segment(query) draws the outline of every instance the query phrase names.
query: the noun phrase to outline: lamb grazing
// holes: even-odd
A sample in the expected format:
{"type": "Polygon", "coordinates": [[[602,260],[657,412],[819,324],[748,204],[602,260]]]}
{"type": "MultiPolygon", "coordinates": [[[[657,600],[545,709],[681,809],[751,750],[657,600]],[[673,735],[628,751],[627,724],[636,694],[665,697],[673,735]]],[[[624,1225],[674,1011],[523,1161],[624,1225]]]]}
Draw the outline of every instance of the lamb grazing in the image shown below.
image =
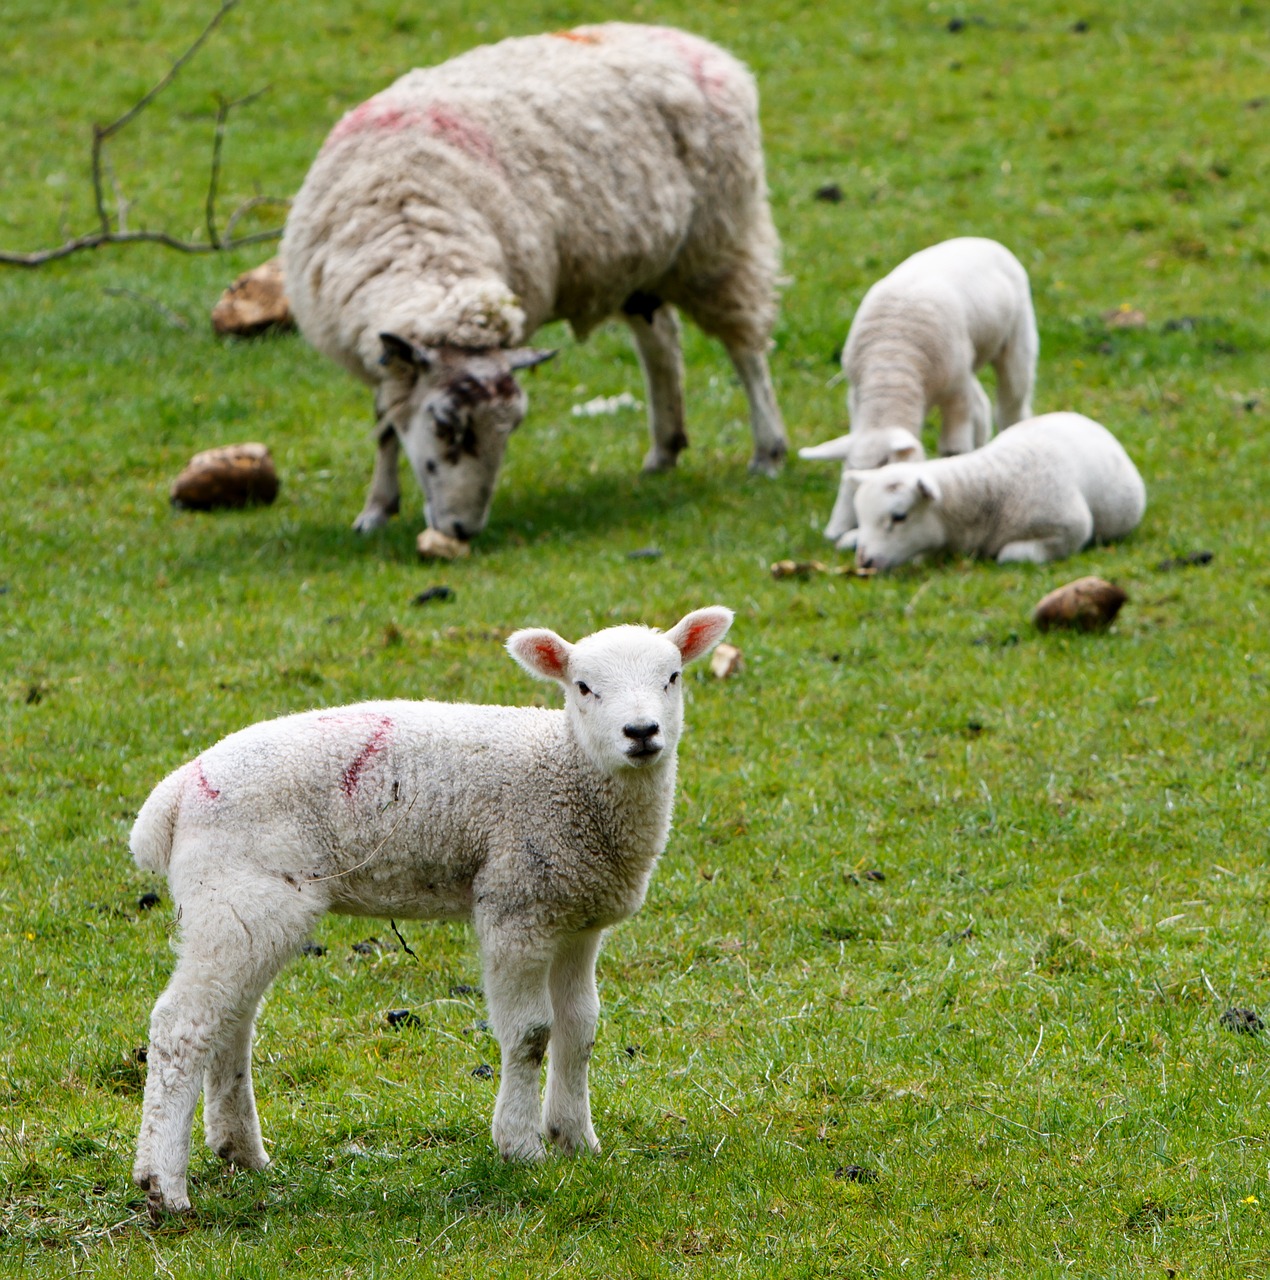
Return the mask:
{"type": "Polygon", "coordinates": [[[726,52],[699,38],[670,28],[611,23],[485,45],[434,68],[414,70],[343,117],[330,133],[291,208],[282,249],[289,296],[298,325],[314,346],[374,386],[379,454],[358,530],[380,528],[399,507],[398,450],[403,446],[423,490],[428,525],[467,540],[484,528],[508,437],[523,418],[527,402],[514,374],[555,354],[518,345],[547,321],[567,320],[580,339],[606,318],[620,315],[632,332],[647,383],[651,443],[644,470],[670,469],[686,443],[678,308],[725,345],[748,396],[755,450],[750,470],[774,475],[788,448],[765,357],[774,320],[778,243],[768,207],[755,86],[749,72],[726,52]]]}
{"type": "Polygon", "coordinates": [[[941,415],[940,452],[944,455],[964,453],[983,445],[992,434],[992,407],[975,371],[991,363],[997,374],[996,424],[1000,430],[1032,415],[1031,402],[1039,344],[1027,272],[1005,246],[985,238],[965,237],[945,241],[914,254],[868,290],[854,317],[841,358],[848,380],[849,434],[799,451],[802,458],[843,461],[843,477],[825,535],[843,549],[855,546],[856,520],[846,473],[925,457],[919,437],[926,414],[937,405],[941,415]]]}
{"type": "Polygon", "coordinates": [[[421,919],[471,919],[480,945],[491,1023],[502,1049],[502,1074],[493,1117],[493,1140],[506,1158],[536,1159],[544,1155],[543,1135],[564,1152],[599,1150],[590,1115],[587,1075],[598,1013],[594,968],[603,930],[638,910],[670,830],[682,712],[681,665],[706,653],[727,633],[733,614],[718,605],[691,612],[667,633],[620,625],[571,644],[549,630],[517,630],[506,647],[527,671],[564,687],[564,710],[401,701],[376,702],[309,712],[255,725],[229,736],[159,783],[142,808],[130,844],[139,867],[167,873],[182,932],[180,960],[152,1015],[146,1087],[134,1178],[147,1192],[151,1216],[189,1208],[186,1179],[194,1109],[202,1089],[207,1143],[221,1158],[248,1169],[267,1166],[251,1083],[251,1041],[257,1005],[270,982],[325,912],[421,919]],[[539,1102],[541,1066],[550,1044],[545,1101],[539,1102]]]}
{"type": "Polygon", "coordinates": [[[1112,434],[1096,422],[1075,412],[1042,415],[1014,426],[977,451],[957,457],[889,465],[873,471],[847,472],[860,525],[855,560],[859,568],[885,570],[941,548],[1006,561],[1041,563],[1071,555],[1094,540],[1104,541],[1125,536],[1139,524],[1145,509],[1145,488],[1137,469],[1112,434]]]}

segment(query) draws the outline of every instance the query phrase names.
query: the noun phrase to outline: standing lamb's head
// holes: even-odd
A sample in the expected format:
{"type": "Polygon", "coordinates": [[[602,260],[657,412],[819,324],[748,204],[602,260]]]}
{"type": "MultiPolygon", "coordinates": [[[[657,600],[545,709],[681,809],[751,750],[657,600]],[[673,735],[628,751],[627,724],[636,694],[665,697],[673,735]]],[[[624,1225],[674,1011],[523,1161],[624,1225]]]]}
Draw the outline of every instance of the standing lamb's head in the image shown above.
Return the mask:
{"type": "MultiPolygon", "coordinates": [[[[889,464],[922,460],[925,456],[921,442],[911,431],[902,427],[890,427],[883,429],[851,432],[821,444],[800,449],[799,456],[804,459],[842,461],[843,469],[835,505],[824,532],[826,537],[837,542],[856,529],[857,523],[851,495],[853,486],[848,480],[849,472],[872,470],[889,464]]],[[[839,546],[853,545],[853,539],[839,546]]]]}
{"type": "Polygon", "coordinates": [[[642,626],[623,625],[601,631],[572,644],[550,630],[528,629],[515,632],[506,643],[510,653],[531,674],[560,683],[565,692],[566,712],[578,745],[597,768],[611,774],[674,759],[682,728],[682,665],[709,652],[726,634],[734,617],[732,611],[719,605],[693,611],[666,633],[642,626]]]}
{"type": "Polygon", "coordinates": [[[424,493],[427,525],[457,539],[471,539],[484,528],[508,438],[524,417],[528,399],[514,377],[515,371],[537,365],[555,355],[554,351],[530,349],[423,347],[391,333],[382,333],[382,364],[400,388],[391,399],[390,419],[424,493]]]}
{"type": "Polygon", "coordinates": [[[940,493],[937,481],[929,471],[930,464],[902,463],[871,471],[847,473],[843,482],[852,485],[855,510],[859,525],[856,547],[856,564],[858,568],[886,570],[947,545],[947,533],[939,511],[940,493]]]}

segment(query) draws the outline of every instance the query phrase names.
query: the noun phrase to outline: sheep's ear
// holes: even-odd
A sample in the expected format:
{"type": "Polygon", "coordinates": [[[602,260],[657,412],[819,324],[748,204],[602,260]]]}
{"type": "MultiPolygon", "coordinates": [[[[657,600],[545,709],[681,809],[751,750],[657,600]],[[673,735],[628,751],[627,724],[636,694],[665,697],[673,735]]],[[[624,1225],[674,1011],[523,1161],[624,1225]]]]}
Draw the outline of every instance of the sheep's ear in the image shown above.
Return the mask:
{"type": "Polygon", "coordinates": [[[848,458],[851,438],[849,433],[819,444],[798,449],[799,457],[808,460],[830,460],[843,461],[848,458]]]}
{"type": "Polygon", "coordinates": [[[903,428],[895,427],[887,431],[887,458],[889,463],[916,461],[922,460],[924,455],[921,443],[913,433],[903,428]]]}
{"type": "Polygon", "coordinates": [[[437,358],[435,350],[414,344],[396,334],[382,332],[378,335],[384,348],[379,363],[384,366],[401,365],[426,371],[432,367],[437,358]]]}
{"type": "Polygon", "coordinates": [[[842,476],[842,483],[846,485],[849,493],[852,497],[864,481],[869,478],[869,473],[864,471],[845,469],[842,476]]]}
{"type": "Polygon", "coordinates": [[[939,501],[940,493],[938,484],[933,477],[923,475],[918,477],[916,484],[917,492],[920,496],[933,503],[939,501]]]}
{"type": "Polygon", "coordinates": [[[534,367],[555,357],[558,353],[558,349],[515,348],[507,351],[507,355],[510,369],[516,370],[534,367]]]}
{"type": "Polygon", "coordinates": [[[708,652],[725,636],[733,620],[733,611],[723,606],[712,606],[689,613],[667,633],[667,637],[679,650],[686,663],[708,652]]]}
{"type": "Polygon", "coordinates": [[[543,679],[567,682],[567,668],[573,646],[555,633],[546,629],[523,629],[515,632],[506,642],[506,648],[513,658],[531,674],[543,679]]]}

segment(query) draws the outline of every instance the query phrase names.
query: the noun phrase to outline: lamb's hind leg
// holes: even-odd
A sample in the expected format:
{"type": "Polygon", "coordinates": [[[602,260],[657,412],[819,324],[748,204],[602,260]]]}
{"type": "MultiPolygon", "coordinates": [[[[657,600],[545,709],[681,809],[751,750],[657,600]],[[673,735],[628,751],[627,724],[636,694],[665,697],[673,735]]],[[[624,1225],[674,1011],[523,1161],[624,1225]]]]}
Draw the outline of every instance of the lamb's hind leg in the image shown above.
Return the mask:
{"type": "Polygon", "coordinates": [[[588,1088],[588,1069],[594,1043],[599,1007],[595,978],[595,963],[602,937],[599,929],[567,940],[557,955],[549,972],[553,1019],[542,1127],[551,1142],[566,1152],[597,1152],[601,1149],[592,1124],[588,1088]]]}
{"type": "Polygon", "coordinates": [[[1000,431],[1033,415],[1031,402],[1039,344],[1034,323],[1030,329],[1024,327],[1012,337],[994,364],[997,380],[996,423],[1000,431]]]}
{"type": "MultiPolygon", "coordinates": [[[[181,905],[183,945],[178,966],[152,1014],[142,1121],[133,1178],[148,1194],[148,1208],[152,1218],[190,1208],[186,1184],[192,1123],[206,1068],[221,1074],[228,1057],[242,1062],[241,1050],[222,1047],[249,1034],[250,1014],[285,959],[305,937],[315,915],[309,905],[274,899],[248,872],[240,882],[247,887],[231,901],[223,892],[219,901],[206,896],[174,893],[181,905]]],[[[232,1095],[218,1094],[211,1108],[213,1127],[250,1089],[250,1076],[245,1076],[232,1095]]],[[[236,1127],[241,1136],[247,1123],[240,1112],[236,1127]]]]}
{"type": "Polygon", "coordinates": [[[648,420],[651,444],[643,463],[643,471],[650,472],[666,470],[676,465],[678,455],[688,444],[685,428],[683,381],[684,377],[680,323],[674,308],[653,295],[637,291],[623,305],[623,317],[631,329],[644,375],[648,400],[648,420]]]}
{"type": "Polygon", "coordinates": [[[243,1169],[264,1169],[270,1162],[264,1149],[254,1095],[251,1070],[252,1042],[256,1010],[254,1005],[234,1021],[219,1044],[210,1051],[204,1074],[204,1121],[206,1144],[223,1160],[243,1169]]]}
{"type": "Polygon", "coordinates": [[[941,424],[939,448],[941,456],[950,456],[969,452],[984,445],[992,435],[992,404],[982,385],[973,374],[968,374],[963,384],[939,399],[938,403],[941,417],[941,424]]]}

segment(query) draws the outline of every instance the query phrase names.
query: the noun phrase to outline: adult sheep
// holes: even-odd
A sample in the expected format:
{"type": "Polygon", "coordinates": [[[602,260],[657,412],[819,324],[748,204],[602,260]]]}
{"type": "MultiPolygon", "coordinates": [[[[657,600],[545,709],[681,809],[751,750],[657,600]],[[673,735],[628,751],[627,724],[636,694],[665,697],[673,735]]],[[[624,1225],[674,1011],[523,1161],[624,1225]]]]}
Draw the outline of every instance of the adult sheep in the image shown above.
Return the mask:
{"type": "Polygon", "coordinates": [[[202,1089],[207,1143],[221,1158],[248,1169],[267,1166],[251,1081],[252,1026],[262,993],[324,913],[472,920],[480,947],[492,1027],[502,1049],[502,1072],[492,1123],[494,1141],[505,1158],[539,1159],[546,1139],[565,1151],[599,1150],[590,1115],[587,1076],[598,1011],[594,969],[603,930],[638,910],[670,828],[682,718],[682,665],[709,652],[730,627],[732,611],[718,606],[692,611],[666,634],[642,626],[617,626],[570,644],[550,630],[517,630],[506,646],[527,671],[564,687],[564,710],[401,701],[375,702],[310,712],[258,724],[225,738],[158,784],[141,809],[130,838],[138,866],[166,873],[181,924],[181,958],[152,1015],[142,1122],[133,1177],[147,1192],[151,1216],[189,1209],[186,1181],[193,1114],[202,1089]],[[539,1103],[540,1068],[550,1045],[545,1100],[539,1103]]]}
{"type": "Polygon", "coordinates": [[[774,321],[778,242],[768,209],[755,86],[749,71],[724,51],[699,38],[671,28],[609,23],[479,47],[436,67],[412,71],[341,119],[327,138],[291,208],[282,249],[288,292],[298,325],[312,344],[375,387],[378,451],[372,484],[355,527],[363,532],[382,526],[399,507],[398,452],[403,447],[424,492],[426,522],[448,536],[470,539],[484,527],[508,437],[523,417],[527,402],[514,373],[554,354],[520,346],[545,322],[566,319],[580,339],[607,317],[621,315],[633,333],[647,385],[651,442],[644,470],[669,469],[686,445],[678,307],[726,347],[749,399],[754,446],[751,470],[774,475],[788,448],[765,357],[774,321]]]}

